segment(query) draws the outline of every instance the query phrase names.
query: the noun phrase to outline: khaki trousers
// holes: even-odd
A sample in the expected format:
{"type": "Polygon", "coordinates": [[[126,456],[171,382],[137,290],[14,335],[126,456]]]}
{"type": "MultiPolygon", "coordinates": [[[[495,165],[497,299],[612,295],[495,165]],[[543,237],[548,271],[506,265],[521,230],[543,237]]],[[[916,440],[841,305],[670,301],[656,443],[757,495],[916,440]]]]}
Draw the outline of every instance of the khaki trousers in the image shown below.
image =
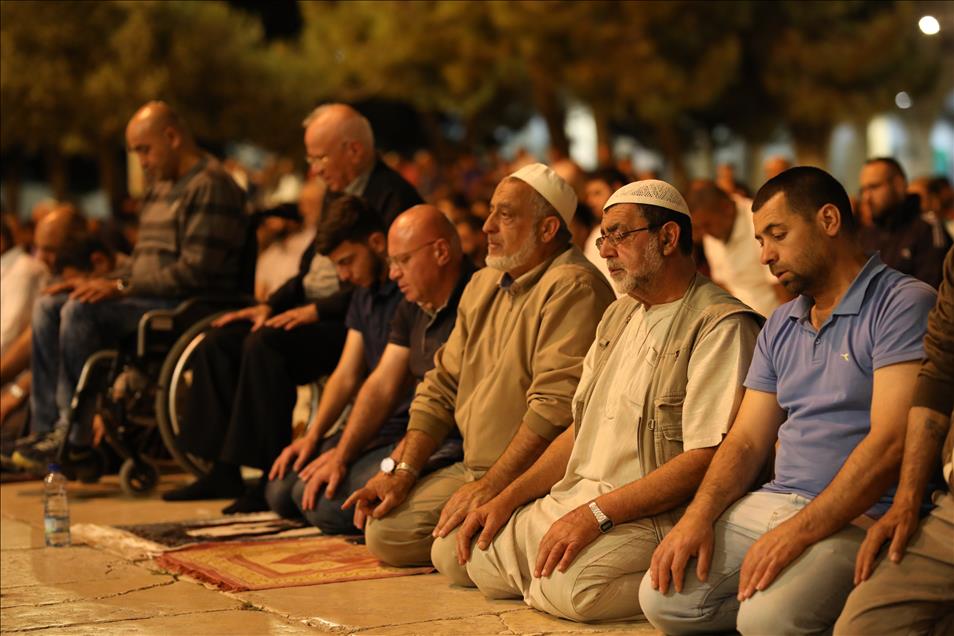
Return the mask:
{"type": "Polygon", "coordinates": [[[426,476],[414,487],[405,501],[380,520],[369,519],[366,528],[366,544],[373,555],[387,564],[402,567],[431,565],[430,554],[433,541],[432,533],[440,517],[441,511],[448,500],[461,485],[478,480],[486,471],[473,471],[459,462],[426,476]]]}
{"type": "Polygon", "coordinates": [[[929,516],[925,518],[911,539],[901,562],[896,564],[885,558],[877,566],[871,577],[852,592],[835,627],[835,635],[882,634],[954,634],[954,496],[948,491],[929,516]]]}
{"type": "Polygon", "coordinates": [[[643,618],[638,603],[638,589],[657,543],[652,524],[649,520],[620,525],[598,538],[580,552],[565,572],[554,571],[548,578],[535,578],[532,574],[540,542],[554,521],[572,509],[558,504],[549,496],[518,510],[485,551],[474,546],[470,562],[463,568],[456,561],[456,532],[433,543],[432,558],[435,566],[457,584],[477,586],[488,598],[521,598],[531,607],[558,617],[583,622],[631,620],[643,618]]]}

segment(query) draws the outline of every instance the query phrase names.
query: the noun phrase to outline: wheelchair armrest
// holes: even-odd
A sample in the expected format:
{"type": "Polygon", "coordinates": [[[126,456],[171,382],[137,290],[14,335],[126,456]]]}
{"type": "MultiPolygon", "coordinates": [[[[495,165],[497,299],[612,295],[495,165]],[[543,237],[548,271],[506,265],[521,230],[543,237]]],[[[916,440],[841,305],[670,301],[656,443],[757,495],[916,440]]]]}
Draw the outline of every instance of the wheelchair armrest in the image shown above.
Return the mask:
{"type": "Polygon", "coordinates": [[[180,333],[199,320],[214,313],[243,307],[254,303],[254,298],[247,295],[208,295],[188,298],[172,309],[159,309],[146,312],[139,321],[136,347],[137,357],[143,357],[146,353],[150,334],[165,334],[169,336],[180,333]]]}

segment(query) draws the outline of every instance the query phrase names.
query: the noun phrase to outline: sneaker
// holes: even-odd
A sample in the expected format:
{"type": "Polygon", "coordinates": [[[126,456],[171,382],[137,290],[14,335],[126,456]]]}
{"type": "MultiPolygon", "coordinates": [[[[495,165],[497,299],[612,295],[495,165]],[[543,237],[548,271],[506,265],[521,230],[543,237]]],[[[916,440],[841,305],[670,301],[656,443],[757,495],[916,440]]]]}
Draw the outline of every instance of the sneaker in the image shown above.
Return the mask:
{"type": "Polygon", "coordinates": [[[87,461],[91,457],[92,449],[72,446],[68,444],[61,458],[60,449],[63,444],[66,432],[66,428],[56,428],[51,432],[41,437],[31,444],[22,446],[15,450],[11,458],[14,464],[29,472],[42,475],[47,472],[49,463],[57,462],[66,466],[87,461]]]}

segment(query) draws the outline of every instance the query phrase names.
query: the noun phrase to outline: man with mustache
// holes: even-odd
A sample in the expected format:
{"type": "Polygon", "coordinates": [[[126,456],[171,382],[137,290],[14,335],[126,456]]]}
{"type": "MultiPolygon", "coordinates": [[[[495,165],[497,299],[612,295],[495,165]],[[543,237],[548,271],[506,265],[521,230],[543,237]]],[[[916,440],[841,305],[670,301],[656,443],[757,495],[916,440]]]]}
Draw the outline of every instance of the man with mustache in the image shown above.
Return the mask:
{"type": "Polygon", "coordinates": [[[639,593],[639,603],[652,624],[669,635],[739,630],[742,634],[815,634],[830,631],[852,586],[856,554],[870,520],[884,514],[890,504],[901,458],[905,418],[913,397],[927,317],[936,295],[927,284],[887,267],[877,255],[864,255],[846,191],[829,173],[814,167],[795,167],[763,184],[753,202],[755,235],[762,247],[761,260],[796,299],[776,309],[761,332],[745,383],[747,390],[733,425],[683,517],[658,546],[639,593]],[[765,484],[757,480],[777,445],[773,478],[765,484]]]}
{"type": "Polygon", "coordinates": [[[475,274],[460,299],[456,323],[445,345],[436,354],[434,368],[426,374],[411,405],[408,432],[389,472],[382,471],[351,497],[345,506],[357,504],[355,517],[358,528],[370,516],[366,534],[367,545],[375,556],[389,564],[404,566],[430,563],[433,538],[448,536],[471,510],[491,499],[532,464],[571,421],[571,398],[579,378],[583,358],[600,317],[613,298],[608,283],[571,242],[568,224],[576,208],[576,196],[568,184],[546,165],[530,164],[501,181],[494,193],[484,228],[490,242],[486,268],[475,274]],[[456,425],[463,440],[463,460],[417,480],[427,458],[456,425]]]}
{"type": "Polygon", "coordinates": [[[691,221],[688,206],[675,188],[660,180],[643,180],[621,187],[605,203],[599,247],[620,298],[606,311],[589,350],[574,401],[574,424],[561,434],[531,468],[488,503],[470,513],[454,541],[438,540],[433,549],[435,565],[458,585],[475,585],[490,598],[521,598],[532,607],[563,618],[579,621],[625,620],[641,617],[635,598],[658,539],[678,520],[682,504],[693,494],[742,399],[742,379],[750,361],[761,320],[756,313],[697,272],[692,255],[691,221]],[[475,549],[470,545],[482,526],[475,549]]]}

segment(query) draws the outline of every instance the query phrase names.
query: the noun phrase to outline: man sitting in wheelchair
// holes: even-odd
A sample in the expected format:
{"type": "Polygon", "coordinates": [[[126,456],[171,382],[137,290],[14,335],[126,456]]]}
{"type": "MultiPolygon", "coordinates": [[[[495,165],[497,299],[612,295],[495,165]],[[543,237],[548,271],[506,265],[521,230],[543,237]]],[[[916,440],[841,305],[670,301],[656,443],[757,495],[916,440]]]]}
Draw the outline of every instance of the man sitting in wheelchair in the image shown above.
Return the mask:
{"type": "Polygon", "coordinates": [[[90,454],[91,433],[87,422],[69,432],[70,402],[86,359],[99,350],[115,345],[124,337],[135,332],[140,318],[150,310],[172,307],[185,297],[213,293],[235,293],[242,289],[249,220],[244,211],[244,193],[215,159],[199,148],[183,122],[169,106],[161,102],[150,102],[137,111],[126,127],[126,140],[129,151],[136,155],[149,186],[142,207],[138,242],[128,262],[107,277],[58,284],[35,304],[32,321],[33,335],[31,364],[33,377],[31,404],[33,432],[39,434],[34,442],[19,447],[12,460],[23,468],[41,474],[58,455],[65,464],[80,462],[90,454]]]}

